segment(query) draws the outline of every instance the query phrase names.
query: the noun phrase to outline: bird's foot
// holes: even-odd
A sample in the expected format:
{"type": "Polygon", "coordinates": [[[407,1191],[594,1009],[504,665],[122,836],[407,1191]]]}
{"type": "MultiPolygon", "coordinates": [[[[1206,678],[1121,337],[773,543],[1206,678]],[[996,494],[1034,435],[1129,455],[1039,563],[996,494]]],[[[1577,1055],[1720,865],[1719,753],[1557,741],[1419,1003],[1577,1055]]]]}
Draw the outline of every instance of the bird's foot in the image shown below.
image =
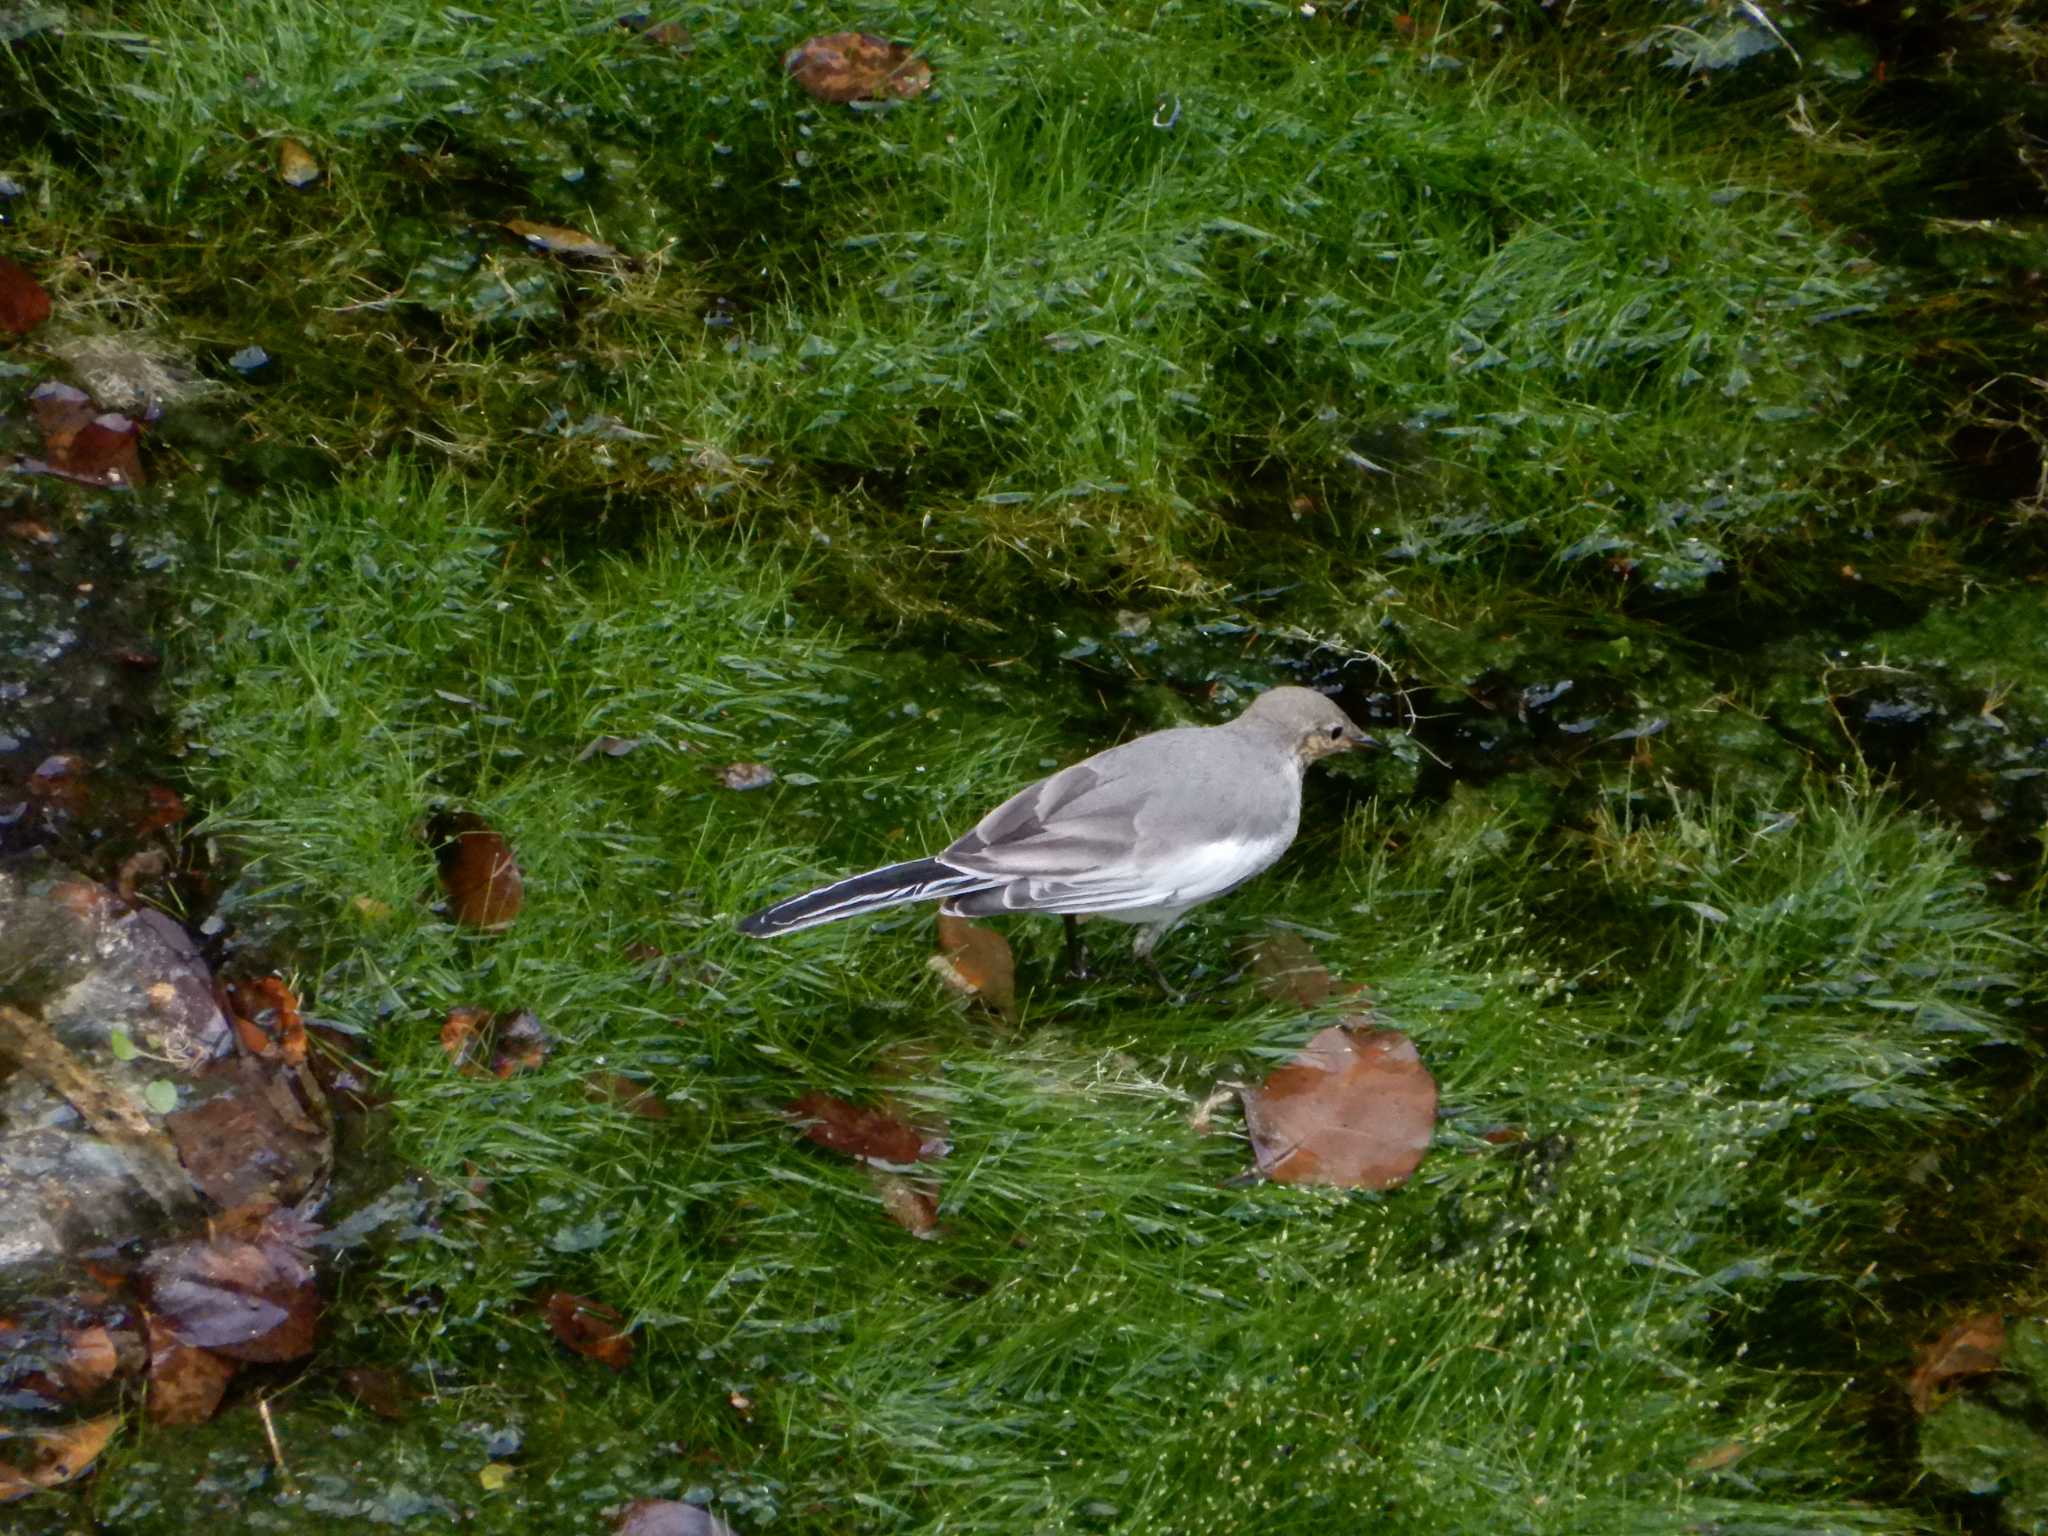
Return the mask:
{"type": "Polygon", "coordinates": [[[1078,920],[1070,915],[1064,918],[1066,941],[1066,975],[1070,980],[1081,981],[1092,979],[1092,973],[1088,967],[1086,950],[1080,937],[1078,920]]]}

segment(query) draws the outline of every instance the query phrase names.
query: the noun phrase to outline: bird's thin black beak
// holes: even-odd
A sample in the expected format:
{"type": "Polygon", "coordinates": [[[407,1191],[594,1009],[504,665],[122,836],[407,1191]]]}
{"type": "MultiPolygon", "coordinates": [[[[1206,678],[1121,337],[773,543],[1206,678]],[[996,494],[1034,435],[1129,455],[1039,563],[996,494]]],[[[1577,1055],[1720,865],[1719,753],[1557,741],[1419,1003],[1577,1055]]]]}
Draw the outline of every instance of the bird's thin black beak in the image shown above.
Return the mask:
{"type": "Polygon", "coordinates": [[[1379,743],[1374,737],[1367,733],[1354,727],[1348,730],[1345,739],[1348,745],[1354,748],[1379,747],[1379,743]]]}

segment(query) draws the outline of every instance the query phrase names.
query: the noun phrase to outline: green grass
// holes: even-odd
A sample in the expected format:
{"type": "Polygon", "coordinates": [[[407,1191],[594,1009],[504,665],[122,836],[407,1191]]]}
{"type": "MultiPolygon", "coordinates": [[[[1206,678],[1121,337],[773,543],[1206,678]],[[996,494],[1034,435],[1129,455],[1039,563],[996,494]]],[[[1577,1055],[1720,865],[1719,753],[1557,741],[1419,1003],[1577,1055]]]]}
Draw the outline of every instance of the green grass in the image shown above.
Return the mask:
{"type": "MultiPolygon", "coordinates": [[[[761,1529],[1200,1530],[1246,1522],[1308,1532],[1363,1510],[1396,1529],[1604,1531],[1913,1529],[1913,1517],[1854,1501],[1871,1477],[1829,1411],[1847,1384],[1744,1367],[1742,1340],[1854,1306],[1860,1234],[1883,1224],[1898,1194],[1873,1152],[1967,1110],[1949,1070],[1963,1051],[2000,1038],[2029,948],[1981,892],[1954,839],[1864,789],[1800,790],[1743,807],[1690,796],[1560,838],[1512,781],[1433,811],[1336,794],[1285,866],[1175,936],[1173,961],[1221,989],[1185,1009],[1162,1005],[1128,961],[1089,986],[1033,987],[1015,1032],[960,1009],[926,972],[923,918],[819,930],[773,947],[739,939],[730,920],[781,882],[928,848],[981,803],[1079,745],[1034,669],[898,664],[847,649],[744,556],[671,525],[634,558],[538,568],[504,531],[506,497],[390,469],[281,505],[267,530],[227,520],[184,641],[210,658],[182,725],[216,836],[248,863],[222,910],[249,932],[280,920],[304,953],[303,987],[383,1061],[396,1150],[446,1191],[432,1239],[399,1244],[350,1287],[357,1330],[328,1351],[394,1353],[449,1373],[449,1415],[569,1420],[533,1446],[525,1475],[538,1508],[482,1507],[487,1528],[570,1528],[588,1442],[617,1457],[619,1497],[677,1480],[659,1447],[678,1441],[707,1458],[683,1476],[761,1529]],[[1305,924],[1341,973],[1370,981],[1379,1017],[1412,1033],[1443,1083],[1448,1119],[1416,1184],[1384,1197],[1245,1186],[1233,1113],[1206,1139],[1187,1122],[1208,1089],[1289,1055],[1315,1026],[1224,976],[1231,942],[1278,918],[1305,924]],[[859,1172],[797,1141],[775,1107],[807,1090],[896,1095],[949,1126],[941,1240],[922,1245],[888,1222],[859,1172]],[[511,837],[527,878],[527,911],[504,935],[463,934],[428,910],[432,861],[411,827],[438,797],[478,808],[511,837]],[[557,1043],[544,1070],[499,1082],[454,1073],[436,1036],[455,1003],[538,1010],[557,1043]],[[643,1321],[641,1362],[622,1380],[552,1356],[530,1301],[552,1285],[607,1299],[643,1321]],[[656,1123],[592,1105],[581,1079],[602,1069],[645,1077],[674,1113],[656,1123]],[[732,757],[772,761],[785,782],[743,795],[706,771],[732,757]],[[647,736],[629,757],[574,759],[595,734],[647,736]],[[1688,1465],[1737,1440],[1745,1457],[1717,1473],[1688,1465]],[[1480,1133],[1506,1124],[1529,1140],[1497,1148],[1480,1133]],[[671,957],[655,975],[631,945],[671,957]]],[[[1012,930],[1032,981],[1052,966],[1054,931],[1012,930]]],[[[469,1471],[424,1460],[418,1475],[454,1491],[469,1471]]]]}
{"type": "MultiPolygon", "coordinates": [[[[1697,82],[1618,49],[1674,13],[1519,6],[1398,22],[1393,10],[1249,6],[683,7],[684,55],[585,5],[137,4],[1,52],[14,255],[44,274],[59,315],[0,375],[11,399],[83,336],[147,341],[232,386],[154,428],[138,534],[174,564],[175,731],[239,956],[272,955],[378,1068],[390,1163],[424,1174],[428,1211],[343,1269],[323,1352],[277,1405],[298,1494],[279,1494],[246,1406],[208,1429],[125,1438],[90,1493],[109,1529],[187,1529],[194,1504],[253,1530],[435,1519],[491,1531],[583,1530],[624,1498],[692,1492],[748,1531],[1506,1530],[1545,1533],[1923,1531],[1931,1518],[1880,1431],[1919,1263],[1953,1276],[1994,1221],[1944,1207],[1951,1252],[1910,1253],[1938,1198],[1916,1171],[2005,1135],[1994,1080],[2035,1013],[2037,915],[1993,897],[2020,888],[1978,805],[2038,861],[2036,614],[2021,511],[1973,504],[1937,471],[1956,358],[2014,355],[1986,262],[1858,218],[1862,200],[1914,201],[1932,173],[1899,134],[1799,130],[1869,109],[1870,85],[1768,65],[1697,82]],[[1134,730],[1225,715],[1253,688],[1340,678],[1394,728],[1385,755],[1314,776],[1302,843],[1279,870],[1191,921],[1166,947],[1198,1001],[1169,1008],[1112,946],[1100,981],[1054,985],[1055,931],[1018,924],[1024,1017],[1006,1029],[945,996],[922,912],[748,944],[733,918],[806,882],[934,848],[1012,786],[1134,730]],[[1438,1146],[1411,1187],[1379,1197],[1249,1185],[1233,1110],[1204,1138],[1188,1122],[1216,1083],[1256,1076],[1326,1022],[1259,1000],[1232,958],[1271,922],[1292,922],[1420,1048],[1445,1088],[1438,1146]],[[948,1124],[940,1240],[890,1225],[867,1178],[797,1139],[777,1107],[806,1090],[901,1097],[948,1124]],[[437,916],[421,821],[440,804],[481,811],[517,848],[528,908],[506,934],[462,933],[437,916]],[[847,24],[917,41],[939,89],[887,113],[818,107],[780,76],[784,47],[847,24]],[[544,1068],[500,1082],[455,1073],[436,1037],[452,1005],[536,1010],[556,1043],[544,1068]],[[623,1307],[640,1323],[640,1361],[619,1378],[555,1348],[533,1303],[558,1286],[623,1307]],[[1889,784],[1868,711],[1907,685],[1939,693],[1941,775],[1889,784]],[[335,1390],[336,1367],[392,1362],[427,1393],[404,1426],[374,1424],[335,1390]],[[635,260],[583,270],[526,252],[497,226],[512,217],[585,228],[635,260]],[[613,1070],[645,1080],[671,1111],[657,1123],[591,1101],[584,1079],[613,1070]],[[274,176],[288,134],[328,171],[302,194],[274,176]],[[768,761],[778,784],[743,795],[716,781],[727,761],[768,761]],[[243,385],[225,358],[258,342],[275,377],[243,385]],[[475,1469],[510,1454],[514,1487],[480,1494],[475,1469]],[[577,760],[606,734],[644,745],[577,760]]],[[[2021,1112],[2013,1152],[1972,1151],[1964,1176],[1999,1212],[2039,1137],[2021,1112]]]]}

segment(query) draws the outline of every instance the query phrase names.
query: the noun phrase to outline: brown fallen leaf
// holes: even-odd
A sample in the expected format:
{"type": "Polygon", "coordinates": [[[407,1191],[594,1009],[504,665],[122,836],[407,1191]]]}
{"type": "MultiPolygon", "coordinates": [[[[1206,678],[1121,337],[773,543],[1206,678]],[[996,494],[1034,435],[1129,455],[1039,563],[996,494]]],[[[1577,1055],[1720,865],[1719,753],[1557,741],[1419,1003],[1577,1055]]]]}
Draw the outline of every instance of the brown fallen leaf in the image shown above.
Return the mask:
{"type": "Polygon", "coordinates": [[[152,1253],[142,1266],[154,1312],[179,1343],[214,1351],[240,1361],[264,1363],[295,1359],[311,1351],[317,1330],[319,1299],[314,1269],[306,1254],[282,1233],[266,1232],[253,1241],[222,1237],[173,1243],[152,1253]]]}
{"type": "Polygon", "coordinates": [[[935,1185],[929,1181],[914,1181],[901,1175],[871,1168],[869,1172],[886,1214],[897,1224],[916,1237],[925,1240],[934,1238],[938,1230],[938,1205],[935,1185]]]}
{"type": "Polygon", "coordinates": [[[1252,946],[1250,959],[1257,988],[1268,999],[1305,1008],[1315,1008],[1332,997],[1337,987],[1329,971],[1322,965],[1307,940],[1297,932],[1279,929],[1262,937],[1252,946]]]}
{"type": "Polygon", "coordinates": [[[448,896],[451,918],[464,925],[489,930],[503,929],[517,917],[523,904],[523,879],[508,841],[475,812],[456,811],[437,814],[428,822],[428,837],[434,848],[442,884],[448,896]]]}
{"type": "Polygon", "coordinates": [[[927,91],[933,81],[930,63],[915,54],[911,46],[864,33],[844,32],[813,37],[789,51],[783,59],[785,69],[813,98],[837,105],[863,101],[909,100],[927,91]]]}
{"type": "Polygon", "coordinates": [[[182,1343],[162,1320],[152,1316],[147,1319],[149,1347],[147,1413],[152,1422],[162,1425],[187,1425],[208,1422],[217,1411],[230,1380],[239,1369],[237,1362],[202,1348],[182,1343]]]}
{"type": "Polygon", "coordinates": [[[318,182],[323,174],[320,164],[303,144],[292,138],[285,138],[279,141],[276,158],[279,178],[286,185],[295,190],[302,190],[318,182]]]}
{"type": "Polygon", "coordinates": [[[87,1396],[113,1378],[120,1368],[120,1354],[106,1325],[96,1323],[66,1332],[66,1352],[57,1369],[59,1383],[66,1397],[73,1400],[87,1396]]]}
{"type": "Polygon", "coordinates": [[[694,38],[688,29],[679,22],[672,20],[655,21],[643,29],[639,35],[650,44],[668,48],[677,52],[688,52],[694,49],[694,38]]]}
{"type": "Polygon", "coordinates": [[[168,786],[151,784],[144,787],[142,812],[135,824],[135,835],[142,836],[175,825],[184,820],[187,814],[187,809],[180,795],[168,786]]]}
{"type": "Polygon", "coordinates": [[[467,1006],[458,1006],[450,1009],[439,1035],[440,1046],[452,1063],[467,1073],[481,1073],[480,1060],[486,1051],[485,1038],[492,1017],[488,1010],[467,1006]]]}
{"type": "Polygon", "coordinates": [[[302,1075],[281,1064],[238,1055],[209,1064],[194,1087],[203,1095],[164,1116],[164,1126],[193,1185],[224,1210],[253,1205],[266,1209],[304,1196],[329,1169],[333,1141],[323,1115],[309,1114],[298,1098],[302,1075]]]}
{"type": "Polygon", "coordinates": [[[1734,1464],[1747,1454],[1749,1448],[1745,1442],[1737,1440],[1727,1442],[1696,1454],[1686,1462],[1688,1470],[1700,1472],[1717,1471],[1734,1464]]]}
{"type": "Polygon", "coordinates": [[[1432,1140],[1438,1089],[1409,1038],[1395,1030],[1353,1030],[1338,1026],[1319,1031],[1295,1059],[1272,1072],[1262,1084],[1242,1090],[1247,1124],[1260,1172],[1273,1180],[1384,1190],[1404,1182],[1421,1162],[1432,1140]]]}
{"type": "Polygon", "coordinates": [[[114,413],[102,413],[89,395],[71,386],[47,380],[30,392],[30,407],[43,441],[42,460],[26,462],[24,468],[100,488],[135,488],[143,484],[137,445],[141,429],[131,418],[114,413]]]}
{"type": "Polygon", "coordinates": [[[17,336],[26,335],[48,320],[53,305],[47,292],[26,269],[12,261],[0,257],[0,332],[17,336]]]}
{"type": "Polygon", "coordinates": [[[224,990],[229,1004],[227,1012],[241,1047],[251,1055],[278,1059],[288,1066],[298,1066],[307,1059],[307,1038],[297,999],[282,979],[274,975],[226,983],[224,990]]]}
{"type": "Polygon", "coordinates": [[[396,1421],[405,1418],[413,1393],[396,1371],[381,1367],[349,1367],[341,1372],[343,1382],[353,1397],[376,1415],[387,1420],[396,1421]]]}
{"type": "Polygon", "coordinates": [[[593,1072],[584,1078],[586,1094],[592,1101],[609,1103],[628,1114],[651,1120],[667,1120],[670,1113],[666,1102],[645,1086],[631,1078],[617,1072],[593,1072]]]}
{"type": "Polygon", "coordinates": [[[729,789],[745,791],[763,788],[775,782],[775,771],[764,763],[736,763],[727,765],[719,771],[720,781],[729,789]]]}
{"type": "Polygon", "coordinates": [[[614,1528],[615,1536],[737,1536],[730,1525],[701,1506],[675,1500],[641,1499],[630,1504],[619,1514],[614,1528]]]}
{"type": "Polygon", "coordinates": [[[937,919],[940,952],[931,959],[930,964],[950,989],[985,1002],[1007,1021],[1015,1023],[1017,1016],[1014,957],[1008,941],[996,930],[942,912],[937,919]]]}
{"type": "Polygon", "coordinates": [[[133,854],[123,861],[117,872],[115,890],[124,902],[133,904],[138,890],[168,873],[170,868],[170,857],[162,849],[145,849],[133,854]]]}
{"type": "Polygon", "coordinates": [[[520,239],[530,248],[539,253],[581,260],[599,261],[617,258],[620,254],[617,248],[584,232],[570,228],[536,223],[523,220],[502,221],[502,227],[520,239]]]}
{"type": "Polygon", "coordinates": [[[52,1488],[73,1480],[89,1468],[118,1430],[122,1415],[114,1413],[35,1433],[37,1449],[33,1463],[25,1469],[0,1465],[0,1503],[12,1502],[39,1490],[52,1488]]]}
{"type": "Polygon", "coordinates": [[[616,1371],[624,1371],[633,1360],[635,1346],[630,1331],[621,1327],[624,1319],[616,1309],[580,1296],[558,1291],[548,1294],[543,1304],[547,1322],[559,1341],[574,1352],[596,1360],[616,1371]]]}
{"type": "Polygon", "coordinates": [[[860,1160],[901,1165],[942,1158],[949,1149],[943,1138],[930,1137],[883,1109],[859,1107],[815,1090],[789,1103],[783,1112],[802,1123],[803,1134],[815,1143],[837,1153],[860,1160]]]}
{"type": "Polygon", "coordinates": [[[529,1011],[522,1010],[509,1016],[500,1016],[494,1023],[494,1043],[490,1069],[497,1078],[504,1079],[518,1072],[536,1069],[544,1063],[551,1043],[536,1015],[529,1011]]]}
{"type": "Polygon", "coordinates": [[[2006,1342],[2006,1328],[2002,1314],[1985,1312],[1962,1320],[1919,1351],[1908,1388],[1915,1413],[1924,1416],[1935,1406],[1942,1389],[1960,1380],[2000,1370],[2006,1342]]]}

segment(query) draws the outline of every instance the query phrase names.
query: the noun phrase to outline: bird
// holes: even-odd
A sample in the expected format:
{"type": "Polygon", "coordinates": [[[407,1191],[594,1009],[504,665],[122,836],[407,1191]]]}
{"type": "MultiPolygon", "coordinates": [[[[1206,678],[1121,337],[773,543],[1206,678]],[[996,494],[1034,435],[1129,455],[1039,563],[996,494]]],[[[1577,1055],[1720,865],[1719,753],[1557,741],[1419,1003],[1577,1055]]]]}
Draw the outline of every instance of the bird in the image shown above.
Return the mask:
{"type": "Polygon", "coordinates": [[[1305,768],[1329,754],[1377,744],[1330,698],[1310,688],[1284,685],[1261,692],[1237,717],[1221,725],[1169,728],[1138,737],[1066,767],[1012,795],[941,852],[857,874],[753,912],[737,925],[749,937],[772,938],[906,903],[937,899],[948,916],[981,917],[1017,912],[1059,915],[1065,920],[1069,971],[1087,974],[1076,921],[1084,915],[1138,926],[1133,952],[1172,995],[1154,954],[1157,943],[1193,908],[1239,886],[1277,862],[1297,835],[1305,768]]]}

